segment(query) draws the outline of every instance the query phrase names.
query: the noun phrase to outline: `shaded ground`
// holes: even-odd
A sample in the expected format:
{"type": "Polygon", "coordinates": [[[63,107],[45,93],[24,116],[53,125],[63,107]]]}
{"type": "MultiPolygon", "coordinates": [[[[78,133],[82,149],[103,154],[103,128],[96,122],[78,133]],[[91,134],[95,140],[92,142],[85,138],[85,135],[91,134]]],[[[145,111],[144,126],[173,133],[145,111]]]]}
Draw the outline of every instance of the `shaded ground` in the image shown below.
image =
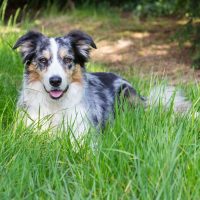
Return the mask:
{"type": "Polygon", "coordinates": [[[95,16],[90,17],[86,16],[76,15],[74,16],[63,16],[51,18],[44,18],[36,21],[36,28],[41,30],[41,29],[50,34],[56,35],[64,34],[73,29],[81,29],[91,34],[96,42],[98,49],[92,52],[92,58],[95,62],[99,62],[105,64],[113,70],[120,71],[131,70],[145,75],[152,73],[156,75],[169,77],[172,83],[179,81],[185,82],[191,80],[200,80],[200,71],[198,70],[194,71],[191,67],[191,63],[189,51],[189,47],[186,46],[180,50],[178,43],[173,40],[174,35],[179,27],[185,22],[180,20],[165,18],[153,19],[149,19],[146,21],[140,21],[131,15],[114,15],[110,17],[102,16],[101,17],[95,16]]]}

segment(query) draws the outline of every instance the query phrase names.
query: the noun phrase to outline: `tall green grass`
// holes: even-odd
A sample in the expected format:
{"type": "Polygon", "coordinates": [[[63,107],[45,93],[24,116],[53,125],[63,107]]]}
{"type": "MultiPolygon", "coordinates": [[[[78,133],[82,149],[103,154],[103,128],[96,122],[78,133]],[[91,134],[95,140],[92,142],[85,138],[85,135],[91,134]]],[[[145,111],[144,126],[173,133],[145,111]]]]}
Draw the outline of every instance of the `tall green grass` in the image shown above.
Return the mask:
{"type": "MultiPolygon", "coordinates": [[[[9,29],[1,25],[0,50],[0,161],[0,199],[98,199],[182,199],[199,199],[200,193],[200,174],[199,170],[200,164],[200,119],[193,116],[180,116],[174,113],[170,110],[166,111],[161,105],[156,108],[150,108],[145,110],[142,106],[131,108],[125,103],[123,109],[116,107],[115,121],[107,126],[103,133],[99,134],[93,132],[89,133],[90,136],[84,145],[78,151],[74,149],[69,140],[69,135],[65,133],[58,133],[59,137],[51,136],[47,130],[39,134],[34,130],[30,128],[26,128],[20,125],[15,128],[16,116],[15,107],[19,90],[21,86],[23,67],[18,53],[13,51],[11,47],[24,30],[14,27],[9,29]]],[[[155,81],[154,77],[141,78],[138,76],[124,73],[124,75],[142,95],[148,96],[149,91],[155,81]]],[[[200,91],[198,85],[191,83],[182,87],[191,101],[196,105],[194,110],[198,110],[200,91]]],[[[108,68],[100,64],[91,63],[87,66],[89,71],[108,71],[108,68]]]]}
{"type": "MultiPolygon", "coordinates": [[[[7,44],[1,40],[0,47],[0,89],[1,93],[0,104],[0,194],[0,199],[146,199],[198,199],[200,194],[200,180],[199,176],[200,156],[199,144],[200,140],[199,130],[200,120],[192,117],[175,115],[170,111],[166,111],[161,107],[145,110],[140,106],[131,109],[125,104],[122,112],[121,108],[116,110],[116,118],[113,124],[108,124],[103,134],[91,133],[97,140],[95,147],[91,147],[90,139],[76,152],[69,141],[69,136],[63,132],[60,137],[51,137],[47,131],[37,135],[33,130],[19,126],[14,129],[13,125],[15,122],[15,106],[17,95],[21,80],[23,67],[17,53],[13,52],[7,44]]],[[[129,79],[134,86],[145,94],[147,94],[152,83],[150,79],[142,80],[136,76],[129,79]]],[[[193,93],[192,98],[193,101],[198,100],[199,92],[194,84],[187,87],[188,94],[193,93]]],[[[12,43],[17,36],[15,35],[10,35],[8,40],[12,43]]],[[[95,64],[90,64],[89,69],[95,69],[95,64]]]]}

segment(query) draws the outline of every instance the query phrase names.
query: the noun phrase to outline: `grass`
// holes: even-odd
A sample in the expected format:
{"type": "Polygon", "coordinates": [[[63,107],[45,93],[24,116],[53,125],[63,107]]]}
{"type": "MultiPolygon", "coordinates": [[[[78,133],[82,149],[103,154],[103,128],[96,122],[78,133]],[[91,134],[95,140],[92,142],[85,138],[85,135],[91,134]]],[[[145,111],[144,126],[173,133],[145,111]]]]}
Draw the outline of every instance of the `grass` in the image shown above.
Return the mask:
{"type": "MultiPolygon", "coordinates": [[[[1,26],[0,31],[4,32],[1,37],[0,42],[0,89],[1,93],[0,102],[0,199],[145,199],[199,199],[200,193],[200,174],[199,170],[200,164],[200,120],[193,117],[183,116],[179,116],[170,111],[164,111],[162,106],[155,108],[144,110],[141,106],[131,109],[126,104],[123,111],[119,109],[116,110],[116,118],[113,124],[108,124],[103,134],[99,135],[92,133],[97,140],[96,148],[91,148],[91,137],[79,151],[74,151],[70,143],[68,135],[63,132],[60,137],[50,137],[47,131],[37,135],[33,130],[19,126],[14,128],[14,124],[16,120],[15,107],[19,88],[20,89],[23,67],[19,55],[10,48],[9,44],[12,46],[17,38],[24,30],[19,28],[19,32],[11,31],[17,27],[12,27],[7,33],[5,27],[1,26]]],[[[154,77],[149,77],[141,78],[136,75],[125,73],[125,75],[128,79],[142,95],[147,95],[154,82],[154,77]]],[[[199,86],[193,83],[182,86],[193,103],[197,102],[200,95],[199,86]]],[[[88,68],[94,71],[107,70],[102,64],[90,63],[88,68]]],[[[198,103],[194,109],[199,110],[198,103]]]]}

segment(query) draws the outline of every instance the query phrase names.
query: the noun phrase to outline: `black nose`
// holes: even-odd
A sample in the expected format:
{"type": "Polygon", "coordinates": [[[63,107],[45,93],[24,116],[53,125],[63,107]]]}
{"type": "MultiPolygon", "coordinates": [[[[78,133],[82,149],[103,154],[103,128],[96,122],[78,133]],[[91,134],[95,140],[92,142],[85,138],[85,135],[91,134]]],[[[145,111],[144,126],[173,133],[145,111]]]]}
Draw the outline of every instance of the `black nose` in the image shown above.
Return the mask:
{"type": "Polygon", "coordinates": [[[58,76],[54,76],[50,78],[49,81],[52,86],[57,87],[61,85],[62,79],[62,78],[58,76]]]}

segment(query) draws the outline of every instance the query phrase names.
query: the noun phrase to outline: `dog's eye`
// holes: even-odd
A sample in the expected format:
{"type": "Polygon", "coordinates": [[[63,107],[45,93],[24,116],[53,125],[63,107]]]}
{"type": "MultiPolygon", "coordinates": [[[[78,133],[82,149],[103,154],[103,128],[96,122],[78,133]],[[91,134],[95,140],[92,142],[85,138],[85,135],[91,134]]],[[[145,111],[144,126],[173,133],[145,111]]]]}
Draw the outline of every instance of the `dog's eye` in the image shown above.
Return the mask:
{"type": "Polygon", "coordinates": [[[47,64],[48,60],[46,58],[42,57],[40,59],[39,57],[39,62],[45,64],[47,64]]]}
{"type": "Polygon", "coordinates": [[[66,57],[65,58],[64,56],[63,61],[65,64],[70,64],[72,62],[72,58],[66,57]]]}

